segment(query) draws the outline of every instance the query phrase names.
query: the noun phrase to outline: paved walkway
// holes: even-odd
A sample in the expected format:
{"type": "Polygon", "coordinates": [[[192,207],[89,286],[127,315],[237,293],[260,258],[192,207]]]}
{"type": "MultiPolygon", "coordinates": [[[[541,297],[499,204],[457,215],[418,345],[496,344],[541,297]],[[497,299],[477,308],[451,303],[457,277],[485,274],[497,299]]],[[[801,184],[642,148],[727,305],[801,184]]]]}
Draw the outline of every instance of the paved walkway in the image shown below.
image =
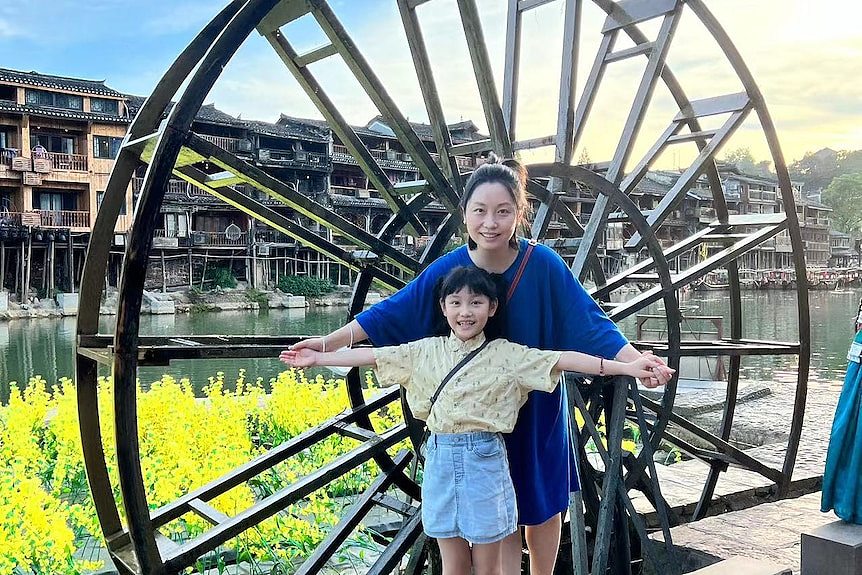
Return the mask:
{"type": "MultiPolygon", "coordinates": [[[[829,385],[821,384],[808,392],[803,430],[788,498],[780,500],[772,483],[758,473],[732,468],[720,475],[709,518],[673,528],[672,537],[675,545],[680,547],[679,560],[687,572],[736,555],[764,559],[793,569],[795,574],[799,574],[801,534],[838,519],[833,513],[820,513],[820,491],[827,447],[835,408],[840,390],[840,383],[829,385]]],[[[784,459],[794,396],[792,387],[770,382],[747,382],[752,398],[738,406],[734,426],[734,438],[740,443],[767,443],[744,451],[771,467],[780,469],[784,459]],[[765,396],[754,388],[765,385],[773,392],[765,396]]],[[[691,515],[707,475],[707,466],[695,459],[670,466],[659,466],[660,485],[669,504],[684,516],[691,515]]],[[[690,413],[686,417],[711,430],[718,424],[722,412],[708,410],[704,413],[690,413]]],[[[638,497],[635,505],[643,511],[652,510],[645,498],[638,497]]],[[[692,404],[709,404],[707,397],[684,400],[692,404]]]]}
{"type": "Polygon", "coordinates": [[[742,556],[765,560],[793,570],[794,575],[800,574],[800,548],[801,534],[838,519],[833,513],[824,514],[819,511],[820,501],[820,491],[792,499],[787,499],[709,518],[672,529],[672,539],[679,552],[679,559],[687,572],[733,556],[742,556]]]}

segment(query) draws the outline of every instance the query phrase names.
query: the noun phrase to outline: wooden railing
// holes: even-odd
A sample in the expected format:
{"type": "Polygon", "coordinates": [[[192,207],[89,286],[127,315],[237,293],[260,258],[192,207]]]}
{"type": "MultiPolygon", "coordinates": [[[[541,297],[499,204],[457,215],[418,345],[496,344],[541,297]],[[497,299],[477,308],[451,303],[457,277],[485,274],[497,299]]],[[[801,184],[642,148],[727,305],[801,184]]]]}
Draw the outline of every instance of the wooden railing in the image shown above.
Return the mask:
{"type": "Polygon", "coordinates": [[[234,246],[241,247],[247,245],[248,233],[245,231],[240,232],[237,236],[229,238],[225,232],[213,232],[195,231],[190,234],[195,245],[222,246],[234,246]]]}
{"type": "Polygon", "coordinates": [[[7,168],[11,168],[12,163],[12,159],[18,155],[18,150],[14,149],[6,148],[0,148],[0,166],[4,166],[7,168]]]}
{"type": "Polygon", "coordinates": [[[87,155],[57,153],[49,152],[48,155],[51,162],[51,166],[53,170],[75,171],[86,172],[88,171],[87,155]]]}
{"type": "Polygon", "coordinates": [[[203,134],[196,134],[201,138],[214,144],[229,152],[235,153],[239,151],[239,144],[240,140],[237,138],[222,137],[203,134]]]}
{"type": "MultiPolygon", "coordinates": [[[[414,165],[413,159],[406,153],[389,150],[381,150],[371,149],[370,152],[375,159],[381,160],[398,161],[407,163],[414,165]]],[[[465,170],[473,170],[476,166],[476,161],[472,158],[468,156],[455,156],[456,162],[459,168],[465,170]]],[[[333,153],[342,154],[351,156],[346,146],[340,145],[333,145],[333,153]]],[[[439,166],[440,164],[440,156],[436,153],[429,154],[439,166]]]]}
{"type": "Polygon", "coordinates": [[[40,215],[41,227],[78,228],[90,228],[90,213],[87,211],[64,211],[36,210],[34,211],[40,215]]]}

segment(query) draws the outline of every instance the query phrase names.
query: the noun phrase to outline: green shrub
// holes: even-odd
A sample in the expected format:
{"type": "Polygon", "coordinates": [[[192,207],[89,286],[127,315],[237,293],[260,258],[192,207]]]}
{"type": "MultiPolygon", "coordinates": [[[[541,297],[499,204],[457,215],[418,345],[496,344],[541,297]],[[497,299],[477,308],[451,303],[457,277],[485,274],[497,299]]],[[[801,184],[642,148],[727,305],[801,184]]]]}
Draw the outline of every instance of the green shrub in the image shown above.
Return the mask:
{"type": "Polygon", "coordinates": [[[335,288],[331,281],[323,279],[307,276],[282,276],[278,282],[278,287],[281,291],[295,295],[310,297],[319,297],[328,293],[332,292],[335,288]]]}
{"type": "Polygon", "coordinates": [[[206,280],[212,282],[216,287],[227,288],[235,288],[237,284],[237,281],[231,269],[227,267],[220,266],[207,269],[206,280]]]}
{"type": "Polygon", "coordinates": [[[269,294],[254,288],[249,288],[244,292],[245,297],[249,302],[253,303],[257,303],[261,309],[267,309],[269,306],[269,294]]]}

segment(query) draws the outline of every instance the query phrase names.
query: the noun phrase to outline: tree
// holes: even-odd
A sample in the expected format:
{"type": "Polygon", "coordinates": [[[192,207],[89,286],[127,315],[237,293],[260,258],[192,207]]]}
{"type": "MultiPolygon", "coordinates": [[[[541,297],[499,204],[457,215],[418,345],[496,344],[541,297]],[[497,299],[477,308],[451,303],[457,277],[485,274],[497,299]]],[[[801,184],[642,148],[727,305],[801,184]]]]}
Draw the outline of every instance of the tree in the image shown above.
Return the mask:
{"type": "Polygon", "coordinates": [[[740,147],[727,152],[722,159],[724,162],[735,165],[741,172],[752,175],[771,176],[771,162],[767,160],[760,161],[756,160],[748,147],[740,147]]]}
{"type": "Polygon", "coordinates": [[[825,190],[836,176],[842,173],[839,169],[839,162],[842,152],[837,152],[828,148],[824,148],[815,152],[807,152],[802,159],[792,162],[788,168],[792,179],[802,181],[808,190],[825,190]]]}
{"type": "Polygon", "coordinates": [[[846,233],[862,231],[862,171],[850,174],[845,174],[835,177],[822,195],[822,201],[833,209],[831,216],[832,222],[836,229],[846,233]]]}

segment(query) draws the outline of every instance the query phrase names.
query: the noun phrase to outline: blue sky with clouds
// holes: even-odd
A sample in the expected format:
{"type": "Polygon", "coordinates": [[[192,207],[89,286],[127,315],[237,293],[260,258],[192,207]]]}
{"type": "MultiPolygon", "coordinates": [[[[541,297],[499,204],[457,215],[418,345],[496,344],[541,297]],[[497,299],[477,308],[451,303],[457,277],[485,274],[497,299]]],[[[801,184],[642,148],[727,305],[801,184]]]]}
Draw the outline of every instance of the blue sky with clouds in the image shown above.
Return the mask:
{"type": "MultiPolygon", "coordinates": [[[[862,33],[858,26],[862,12],[855,0],[830,0],[827,6],[805,0],[706,0],[739,48],[765,94],[789,160],[826,145],[838,149],[862,149],[862,89],[857,79],[862,77],[862,33]]],[[[54,0],[44,3],[0,1],[0,67],[108,81],[111,88],[145,96],[184,46],[224,4],[224,0],[88,0],[54,0]]],[[[253,33],[227,68],[207,100],[232,115],[274,121],[281,112],[297,116],[320,117],[264,40],[253,33]]],[[[334,0],[330,2],[400,107],[413,120],[425,121],[425,114],[394,0],[334,0]]],[[[523,54],[525,71],[522,75],[518,131],[520,138],[543,136],[553,130],[559,61],[558,45],[552,39],[561,29],[562,2],[558,0],[526,15],[523,54]]],[[[484,125],[454,0],[433,0],[418,8],[448,121],[470,118],[484,125]]],[[[693,98],[739,90],[716,48],[705,41],[703,29],[691,14],[684,15],[668,60],[693,98]]],[[[593,114],[598,119],[586,133],[591,159],[602,159],[614,150],[613,127],[623,121],[640,71],[634,63],[608,76],[609,89],[601,94],[593,114]]],[[[343,66],[326,60],[313,69],[350,122],[363,123],[377,113],[343,66]]],[[[506,1],[478,0],[498,84],[502,81],[502,56],[506,1]]],[[[583,23],[587,39],[582,53],[581,78],[586,73],[598,41],[601,17],[588,1],[583,23]]],[[[300,51],[322,44],[322,36],[312,21],[301,21],[285,29],[300,51]]],[[[745,126],[731,146],[749,146],[757,157],[767,157],[764,143],[756,123],[745,126]]],[[[670,102],[658,90],[655,102],[655,118],[647,118],[644,131],[660,130],[667,124],[670,102]]]]}

